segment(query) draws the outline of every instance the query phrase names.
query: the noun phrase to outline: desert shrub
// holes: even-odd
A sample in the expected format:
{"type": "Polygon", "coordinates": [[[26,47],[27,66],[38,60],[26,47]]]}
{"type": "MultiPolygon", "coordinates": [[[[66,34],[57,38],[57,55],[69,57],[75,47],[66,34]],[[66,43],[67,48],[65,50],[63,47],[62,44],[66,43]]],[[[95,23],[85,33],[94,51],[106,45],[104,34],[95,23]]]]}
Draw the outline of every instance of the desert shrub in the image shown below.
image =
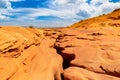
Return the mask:
{"type": "Polygon", "coordinates": [[[97,33],[93,33],[90,35],[97,36],[103,35],[103,33],[98,33],[100,32],[97,33]]]}
{"type": "Polygon", "coordinates": [[[33,26],[29,26],[29,28],[35,28],[33,26]]]}
{"type": "Polygon", "coordinates": [[[102,14],[97,17],[105,16],[105,14],[102,14]]]}
{"type": "Polygon", "coordinates": [[[102,14],[102,16],[105,16],[107,14],[102,14]]]}
{"type": "Polygon", "coordinates": [[[105,23],[100,23],[101,26],[105,26],[105,23]]]}

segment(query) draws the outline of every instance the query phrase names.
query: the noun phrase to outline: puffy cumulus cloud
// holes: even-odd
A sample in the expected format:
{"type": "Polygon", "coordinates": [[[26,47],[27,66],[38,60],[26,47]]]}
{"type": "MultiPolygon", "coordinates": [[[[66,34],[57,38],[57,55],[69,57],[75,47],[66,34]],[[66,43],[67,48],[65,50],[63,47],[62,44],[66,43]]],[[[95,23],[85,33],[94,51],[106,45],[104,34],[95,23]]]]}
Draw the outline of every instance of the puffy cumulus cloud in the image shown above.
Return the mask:
{"type": "Polygon", "coordinates": [[[4,9],[2,8],[7,9],[11,9],[11,4],[9,0],[0,0],[0,8],[1,8],[4,9]]]}
{"type": "Polygon", "coordinates": [[[87,0],[50,0],[51,2],[50,1],[51,5],[50,4],[49,9],[41,9],[41,8],[37,11],[36,11],[32,14],[28,15],[33,17],[42,16],[57,16],[57,17],[71,21],[74,21],[83,19],[92,17],[107,13],[112,11],[117,8],[120,8],[120,2],[117,2],[115,3],[109,0],[89,0],[91,1],[87,0]]]}
{"type": "MultiPolygon", "coordinates": [[[[120,2],[115,2],[117,3],[112,2],[109,0],[92,0],[88,3],[89,0],[51,0],[53,1],[52,3],[52,7],[50,6],[51,9],[53,9],[57,10],[61,12],[61,11],[65,12],[63,13],[66,14],[66,18],[70,18],[72,17],[74,18],[79,17],[77,18],[83,19],[92,17],[107,13],[117,8],[120,8],[120,2]],[[71,12],[71,17],[69,17],[67,17],[67,14],[70,14],[71,12]],[[68,13],[65,13],[66,12],[68,13]]],[[[64,17],[65,19],[65,14],[64,17]]]]}
{"type": "MultiPolygon", "coordinates": [[[[90,14],[90,17],[92,17],[96,16],[110,12],[114,10],[115,9],[120,8],[120,2],[115,3],[110,1],[111,0],[91,0],[90,4],[87,6],[86,7],[90,7],[92,9],[88,9],[88,13],[90,14]]],[[[85,7],[84,7],[84,8],[85,8],[85,7]]]]}
{"type": "MultiPolygon", "coordinates": [[[[36,8],[18,8],[12,9],[11,6],[11,2],[26,1],[24,0],[0,0],[0,19],[5,19],[10,18],[11,22],[13,19],[14,23],[16,21],[20,22],[18,21],[24,22],[28,21],[28,22],[32,20],[32,22],[38,21],[36,23],[36,25],[40,23],[38,22],[42,20],[35,19],[40,16],[53,16],[63,19],[63,21],[52,21],[55,22],[57,24],[65,24],[66,26],[65,21],[68,25],[69,22],[69,24],[77,20],[88,18],[100,15],[106,13],[107,13],[117,8],[120,8],[120,2],[117,2],[115,3],[109,0],[48,0],[48,3],[50,4],[44,4],[49,6],[49,8],[40,8],[42,7],[36,8]],[[14,18],[9,17],[11,16],[14,16],[14,18]]],[[[43,21],[43,23],[47,22],[48,21],[43,21]]],[[[40,0],[35,0],[38,1],[40,0]]],[[[49,24],[49,21],[48,22],[49,24]]]]}
{"type": "Polygon", "coordinates": [[[10,1],[8,0],[0,0],[0,19],[7,19],[7,15],[9,15],[9,11],[12,10],[10,1]]]}

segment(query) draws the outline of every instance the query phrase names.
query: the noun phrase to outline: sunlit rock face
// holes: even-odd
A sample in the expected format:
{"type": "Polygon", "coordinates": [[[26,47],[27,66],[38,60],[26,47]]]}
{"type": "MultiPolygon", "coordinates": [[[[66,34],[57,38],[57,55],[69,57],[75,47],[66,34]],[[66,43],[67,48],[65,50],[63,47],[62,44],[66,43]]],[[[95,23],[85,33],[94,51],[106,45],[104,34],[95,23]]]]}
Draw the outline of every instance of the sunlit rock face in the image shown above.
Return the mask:
{"type": "Polygon", "coordinates": [[[120,10],[118,9],[112,12],[112,13],[89,19],[78,22],[66,28],[56,28],[42,29],[33,28],[11,27],[0,27],[0,80],[120,80],[120,10]]]}
{"type": "Polygon", "coordinates": [[[60,76],[62,72],[62,60],[61,56],[57,54],[55,49],[51,48],[50,47],[51,40],[44,38],[43,33],[43,31],[38,29],[25,28],[15,27],[4,27],[0,28],[0,65],[0,76],[1,80],[61,80],[61,76],[60,76]]]}
{"type": "Polygon", "coordinates": [[[112,13],[105,15],[101,15],[101,16],[85,20],[78,22],[70,26],[69,26],[68,30],[62,30],[62,33],[65,35],[62,35],[56,44],[57,49],[62,49],[59,53],[63,56],[65,68],[63,73],[64,79],[65,80],[120,80],[120,55],[119,50],[120,52],[120,45],[119,47],[120,41],[120,9],[117,9],[112,12],[112,13]],[[69,62],[69,64],[67,63],[65,62],[69,62]]]}

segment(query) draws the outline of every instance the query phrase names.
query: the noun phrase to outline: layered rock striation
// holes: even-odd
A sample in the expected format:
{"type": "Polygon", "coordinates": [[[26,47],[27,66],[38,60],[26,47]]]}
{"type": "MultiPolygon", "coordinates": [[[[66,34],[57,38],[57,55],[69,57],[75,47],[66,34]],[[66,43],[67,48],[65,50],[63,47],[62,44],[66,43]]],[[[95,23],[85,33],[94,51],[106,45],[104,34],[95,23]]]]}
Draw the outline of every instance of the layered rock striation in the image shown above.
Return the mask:
{"type": "Polygon", "coordinates": [[[12,27],[0,27],[0,80],[120,80],[120,10],[118,9],[112,12],[112,13],[89,19],[78,22],[66,28],[43,29],[32,28],[12,27]]]}
{"type": "Polygon", "coordinates": [[[3,27],[1,28],[0,29],[0,79],[3,80],[61,80],[61,74],[63,70],[62,69],[62,60],[61,56],[57,54],[55,49],[50,47],[50,46],[54,44],[54,41],[52,42],[53,41],[47,38],[44,38],[43,31],[38,29],[27,28],[13,27],[3,27]]]}

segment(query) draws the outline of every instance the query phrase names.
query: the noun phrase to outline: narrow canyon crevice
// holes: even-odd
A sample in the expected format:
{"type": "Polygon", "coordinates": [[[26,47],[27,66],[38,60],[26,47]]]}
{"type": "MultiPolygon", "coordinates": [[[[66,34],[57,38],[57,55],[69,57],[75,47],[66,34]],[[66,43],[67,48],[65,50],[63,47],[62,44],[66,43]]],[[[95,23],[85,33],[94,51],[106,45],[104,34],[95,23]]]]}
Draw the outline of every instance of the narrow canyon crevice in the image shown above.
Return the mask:
{"type": "Polygon", "coordinates": [[[54,46],[54,47],[59,55],[61,55],[63,59],[63,69],[65,69],[69,67],[70,67],[70,63],[75,57],[75,55],[73,54],[67,54],[62,52],[62,50],[63,50],[65,49],[57,46],[54,46]]]}
{"type": "MultiPolygon", "coordinates": [[[[119,78],[120,74],[116,72],[107,72],[102,68],[100,69],[106,72],[104,73],[99,73],[85,69],[87,68],[83,66],[81,66],[71,64],[71,61],[75,59],[76,55],[75,57],[75,53],[70,52],[72,53],[65,53],[64,50],[69,47],[65,46],[64,47],[60,45],[62,45],[62,43],[65,44],[63,43],[68,41],[69,40],[64,41],[64,38],[67,37],[63,35],[65,34],[62,33],[60,34],[56,37],[56,41],[54,42],[54,46],[53,47],[56,51],[63,59],[63,68],[64,72],[65,70],[70,68],[71,67],[77,67],[81,69],[85,70],[98,76],[101,75],[103,75],[111,77],[119,78]],[[59,43],[61,44],[56,44],[59,43]],[[64,42],[62,42],[63,40],[64,42]]],[[[61,75],[62,80],[64,80],[65,79],[66,80],[64,75],[64,73],[62,74],[61,75]]],[[[70,49],[72,46],[69,46],[70,49]]],[[[68,38],[69,36],[70,35],[67,36],[68,38]]],[[[91,39],[90,41],[92,41],[91,39]]],[[[82,73],[81,71],[80,73],[82,73]]]]}
{"type": "Polygon", "coordinates": [[[63,69],[65,69],[69,67],[70,67],[70,63],[74,58],[75,60],[75,55],[73,54],[69,54],[61,52],[66,48],[62,47],[58,46],[60,45],[56,45],[56,42],[59,42],[59,41],[62,37],[60,36],[64,33],[60,33],[62,34],[58,35],[57,39],[56,37],[56,41],[54,44],[54,49],[56,49],[56,52],[60,55],[62,56],[63,60],[63,69]]]}

